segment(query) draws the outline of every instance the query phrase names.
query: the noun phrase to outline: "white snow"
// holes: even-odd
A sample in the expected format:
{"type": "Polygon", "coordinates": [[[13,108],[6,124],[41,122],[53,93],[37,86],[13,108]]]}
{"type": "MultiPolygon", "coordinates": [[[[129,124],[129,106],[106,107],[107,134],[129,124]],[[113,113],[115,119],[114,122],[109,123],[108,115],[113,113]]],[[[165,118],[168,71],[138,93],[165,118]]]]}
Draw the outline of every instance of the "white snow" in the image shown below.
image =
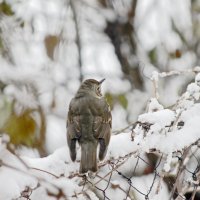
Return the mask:
{"type": "Polygon", "coordinates": [[[53,115],[51,115],[47,117],[47,123],[46,138],[45,143],[46,141],[46,147],[49,153],[50,154],[54,152],[57,149],[62,146],[66,145],[67,140],[66,139],[66,121],[61,118],[57,117],[53,115]]]}
{"type": "MultiPolygon", "coordinates": [[[[148,113],[142,114],[139,116],[138,121],[142,123],[148,123],[153,125],[156,124],[160,126],[160,128],[165,128],[163,127],[168,126],[174,121],[175,117],[175,113],[172,111],[168,109],[164,109],[164,110],[157,111],[152,113],[148,113]]],[[[151,129],[153,129],[152,126],[151,129]]]]}
{"type": "Polygon", "coordinates": [[[148,106],[148,112],[153,112],[157,111],[162,110],[164,109],[163,105],[160,104],[156,98],[151,98],[148,103],[149,103],[148,106]]]}
{"type": "Polygon", "coordinates": [[[139,140],[141,143],[141,148],[148,149],[154,149],[154,148],[160,151],[160,152],[167,153],[174,152],[180,150],[181,150],[186,147],[197,141],[199,138],[200,122],[199,124],[200,116],[195,116],[192,118],[188,119],[182,129],[178,130],[177,130],[163,134],[151,134],[146,136],[148,137],[145,137],[145,140],[141,140],[141,137],[139,140]]]}
{"type": "MultiPolygon", "coordinates": [[[[6,49],[6,55],[0,55],[0,83],[6,84],[5,88],[0,88],[0,129],[11,114],[11,105],[12,100],[16,102],[15,106],[18,113],[26,109],[37,109],[39,105],[45,114],[46,134],[45,146],[49,156],[41,158],[36,150],[26,148],[22,146],[16,149],[15,154],[7,149],[9,142],[9,138],[6,134],[0,135],[0,199],[4,200],[17,199],[24,199],[21,194],[29,189],[31,199],[54,200],[61,190],[66,199],[103,199],[103,190],[109,199],[125,199],[130,185],[127,180],[131,177],[132,185],[130,192],[130,197],[140,200],[144,200],[150,189],[155,174],[148,159],[148,153],[154,150],[157,156],[163,155],[163,159],[157,170],[165,175],[176,175],[177,171],[178,159],[173,157],[175,153],[180,153],[200,138],[199,132],[200,128],[200,67],[195,67],[192,71],[192,66],[198,62],[198,56],[191,50],[186,50],[186,46],[174,28],[178,28],[186,42],[191,41],[193,36],[191,8],[191,2],[187,0],[168,1],[164,0],[139,0],[137,4],[134,21],[127,21],[127,15],[132,5],[132,0],[118,0],[110,1],[110,8],[103,7],[97,0],[74,1],[56,0],[43,1],[37,0],[7,0],[15,14],[11,16],[1,16],[0,24],[2,41],[5,45],[5,49],[0,47],[1,54],[6,49]],[[137,126],[131,131],[131,126],[127,129],[129,132],[112,135],[105,161],[99,162],[99,170],[94,178],[87,177],[91,183],[83,185],[84,179],[77,175],[80,163],[80,147],[77,145],[77,160],[72,163],[66,143],[66,122],[68,105],[80,84],[80,72],[84,79],[89,78],[107,78],[102,87],[104,93],[108,92],[114,95],[125,95],[128,101],[127,109],[115,101],[112,112],[113,120],[113,130],[120,129],[137,120],[137,126]],[[134,38],[136,45],[134,56],[123,40],[122,53],[130,54],[128,61],[132,64],[134,69],[136,61],[141,60],[139,69],[144,82],[143,90],[135,89],[122,70],[121,64],[117,56],[111,40],[104,32],[108,22],[115,22],[116,18],[119,23],[127,22],[134,25],[134,38]],[[49,36],[55,36],[58,40],[53,52],[53,59],[47,55],[48,48],[44,41],[49,36]],[[149,53],[150,51],[154,52],[158,60],[155,66],[151,63],[149,53]],[[77,19],[77,25],[74,21],[74,12],[69,4],[70,2],[74,3],[77,19]],[[173,58],[177,49],[182,55],[178,58],[173,58]],[[77,36],[80,36],[80,52],[78,52],[77,36]],[[143,76],[147,73],[150,78],[146,80],[143,76]],[[150,98],[146,111],[144,106],[150,98]],[[140,194],[134,187],[144,193],[140,194]],[[191,81],[196,73],[195,81],[191,81]],[[79,57],[82,63],[79,67],[79,57]],[[79,35],[75,32],[78,27],[79,35]],[[162,73],[161,69],[167,71],[162,73]],[[149,174],[145,174],[149,170],[149,174]]],[[[158,175],[148,196],[150,200],[169,199],[169,192],[165,183],[158,175]]],[[[200,154],[193,146],[192,151],[197,157],[187,158],[184,162],[191,171],[195,170],[200,154]]],[[[187,172],[185,180],[192,182],[191,173],[187,172]]]]}
{"type": "MultiPolygon", "coordinates": [[[[161,200],[159,199],[165,200],[169,199],[169,193],[167,187],[167,186],[162,179],[159,179],[159,177],[157,177],[154,183],[152,190],[149,195],[149,199],[154,200],[161,200]],[[159,189],[159,192],[155,192],[158,191],[159,189]]],[[[136,177],[134,177],[131,179],[133,183],[134,181],[134,186],[139,190],[144,192],[144,194],[147,194],[152,183],[152,181],[154,177],[155,176],[151,174],[149,175],[143,176],[142,178],[136,177]]],[[[139,193],[135,190],[131,188],[131,193],[133,193],[136,198],[136,199],[140,200],[145,199],[145,196],[139,193]]]]}

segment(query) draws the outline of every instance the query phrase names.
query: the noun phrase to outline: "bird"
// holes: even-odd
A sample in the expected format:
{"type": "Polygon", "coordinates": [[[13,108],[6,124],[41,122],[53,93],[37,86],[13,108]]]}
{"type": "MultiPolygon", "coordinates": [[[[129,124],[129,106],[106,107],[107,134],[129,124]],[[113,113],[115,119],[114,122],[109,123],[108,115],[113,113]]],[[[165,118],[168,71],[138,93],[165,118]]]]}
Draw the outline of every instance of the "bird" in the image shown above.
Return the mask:
{"type": "Polygon", "coordinates": [[[110,140],[111,135],[112,123],[112,117],[110,107],[101,92],[101,86],[105,79],[98,81],[94,79],[86,79],[80,86],[74,98],[70,101],[67,118],[67,142],[69,149],[71,160],[74,161],[76,160],[76,147],[77,141],[81,148],[81,155],[79,173],[83,174],[89,172],[97,172],[98,168],[97,163],[97,150],[99,145],[98,157],[100,161],[105,158],[110,140]]]}

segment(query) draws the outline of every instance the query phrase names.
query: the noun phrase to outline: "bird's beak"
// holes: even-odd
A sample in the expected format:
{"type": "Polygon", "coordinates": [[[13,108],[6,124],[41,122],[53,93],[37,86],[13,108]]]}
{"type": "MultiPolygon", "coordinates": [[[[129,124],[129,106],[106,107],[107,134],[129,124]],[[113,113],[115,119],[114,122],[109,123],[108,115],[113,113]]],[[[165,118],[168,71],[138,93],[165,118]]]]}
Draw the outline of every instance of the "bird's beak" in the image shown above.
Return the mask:
{"type": "Polygon", "coordinates": [[[100,79],[99,84],[102,84],[105,80],[105,78],[101,80],[100,79]]]}

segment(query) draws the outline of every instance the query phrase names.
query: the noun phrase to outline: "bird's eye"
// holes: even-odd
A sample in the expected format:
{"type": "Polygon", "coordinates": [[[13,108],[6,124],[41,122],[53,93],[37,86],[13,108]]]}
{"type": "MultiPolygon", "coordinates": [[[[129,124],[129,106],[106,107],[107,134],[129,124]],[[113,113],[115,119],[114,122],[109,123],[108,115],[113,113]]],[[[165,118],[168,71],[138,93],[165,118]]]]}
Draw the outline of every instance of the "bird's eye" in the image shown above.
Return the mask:
{"type": "Polygon", "coordinates": [[[101,90],[100,87],[97,87],[97,93],[100,94],[101,94],[101,90]]]}

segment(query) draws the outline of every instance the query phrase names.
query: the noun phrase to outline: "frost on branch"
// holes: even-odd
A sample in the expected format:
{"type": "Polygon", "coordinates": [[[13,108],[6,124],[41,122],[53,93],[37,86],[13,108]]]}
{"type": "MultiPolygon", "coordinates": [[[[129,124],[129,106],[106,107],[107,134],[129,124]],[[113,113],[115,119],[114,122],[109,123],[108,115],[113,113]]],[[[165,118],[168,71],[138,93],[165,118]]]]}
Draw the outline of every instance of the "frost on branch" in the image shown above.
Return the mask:
{"type": "MultiPolygon", "coordinates": [[[[192,197],[199,192],[200,168],[200,145],[199,141],[200,119],[200,105],[199,101],[200,93],[200,74],[197,67],[193,70],[187,71],[196,73],[195,80],[187,86],[186,90],[173,106],[166,108],[158,101],[159,94],[157,93],[156,97],[151,98],[148,105],[147,112],[138,116],[137,122],[127,127],[119,134],[112,136],[107,155],[105,160],[99,163],[99,171],[95,174],[89,174],[83,175],[78,173],[80,161],[80,148],[78,147],[77,161],[73,163],[70,159],[67,146],[58,149],[52,154],[47,157],[41,158],[32,158],[25,156],[19,156],[5,135],[0,139],[0,187],[2,192],[0,192],[0,199],[18,199],[22,198],[31,199],[134,199],[141,200],[148,199],[152,200],[185,199],[184,195],[190,192],[192,197]],[[9,184],[3,184],[6,180],[9,184]],[[123,131],[128,130],[128,132],[123,131]]],[[[184,72],[171,72],[167,73],[160,73],[154,74],[153,84],[159,86],[159,78],[164,78],[168,76],[180,74],[184,72]]]]}
{"type": "Polygon", "coordinates": [[[143,148],[147,150],[155,149],[163,153],[168,153],[177,151],[181,151],[185,148],[196,142],[199,138],[200,123],[200,105],[198,102],[200,95],[200,87],[198,84],[200,74],[196,75],[195,82],[191,83],[187,86],[186,92],[179,98],[177,102],[172,109],[162,109],[161,105],[160,107],[161,110],[158,110],[158,104],[155,99],[151,101],[149,107],[151,108],[148,113],[143,114],[138,117],[138,122],[139,122],[134,131],[136,135],[135,140],[140,146],[140,148],[143,148]],[[145,124],[149,124],[149,130],[144,129],[145,124]],[[153,113],[152,110],[157,110],[153,113]]]}
{"type": "MultiPolygon", "coordinates": [[[[135,136],[134,140],[138,145],[140,152],[155,152],[163,155],[163,164],[161,167],[161,174],[167,175],[174,174],[177,176],[170,197],[176,196],[178,200],[193,187],[196,188],[199,184],[199,171],[200,165],[199,156],[199,142],[200,136],[199,132],[200,128],[200,105],[199,101],[200,93],[199,79],[200,79],[199,67],[197,67],[192,71],[196,73],[195,81],[189,84],[184,94],[179,98],[174,106],[170,109],[162,109],[162,107],[158,108],[158,103],[155,99],[149,103],[149,112],[139,116],[137,125],[134,130],[135,136]],[[190,169],[187,169],[189,165],[190,169]]],[[[158,80],[158,77],[164,77],[170,75],[183,73],[182,72],[173,72],[157,74],[155,79],[155,72],[152,79],[157,92],[158,80]]],[[[160,96],[156,92],[156,99],[160,96]]]]}

